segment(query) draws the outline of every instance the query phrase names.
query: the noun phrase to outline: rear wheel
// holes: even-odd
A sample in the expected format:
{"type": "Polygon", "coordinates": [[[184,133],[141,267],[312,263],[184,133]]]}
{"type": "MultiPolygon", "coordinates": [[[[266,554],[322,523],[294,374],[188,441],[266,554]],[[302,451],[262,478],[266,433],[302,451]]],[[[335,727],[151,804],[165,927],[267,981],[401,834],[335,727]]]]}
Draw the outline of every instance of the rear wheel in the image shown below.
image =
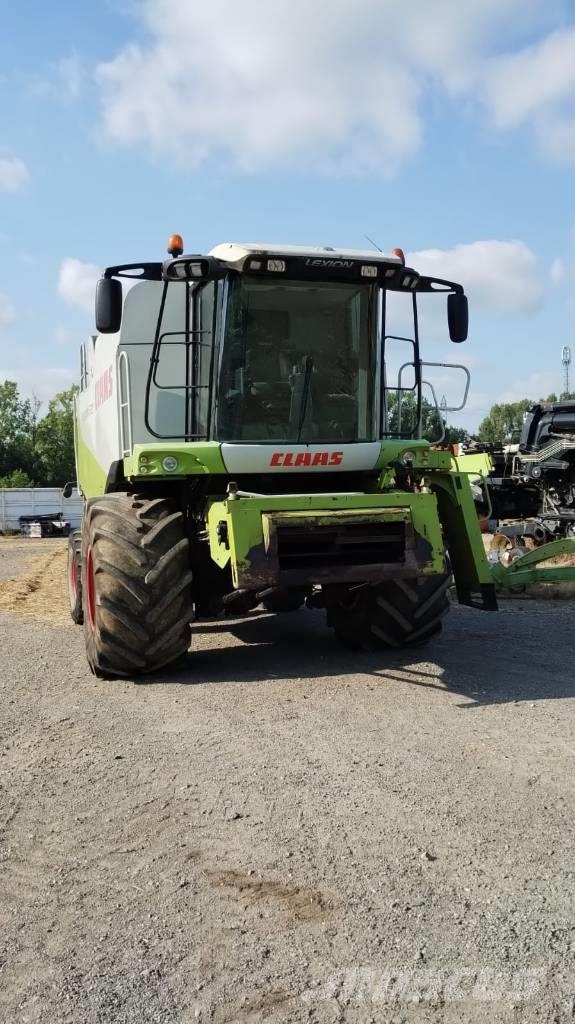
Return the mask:
{"type": "Polygon", "coordinates": [[[338,600],[328,603],[328,624],[332,626],[339,640],[353,649],[390,649],[423,644],[441,631],[443,618],[450,607],[447,593],[451,580],[450,574],[438,574],[414,579],[385,581],[377,585],[358,588],[340,596],[338,600]]]}
{"type": "Polygon", "coordinates": [[[130,676],[159,669],[180,658],[189,648],[192,613],[190,557],[183,514],[169,499],[122,493],[106,495],[89,503],[84,519],[82,549],[82,587],[85,637],[88,661],[93,671],[100,676],[130,676]]]}
{"type": "Polygon", "coordinates": [[[73,530],[68,537],[67,570],[67,582],[70,613],[73,621],[77,624],[81,625],[83,621],[81,575],[82,561],[82,534],[80,530],[73,530]]]}

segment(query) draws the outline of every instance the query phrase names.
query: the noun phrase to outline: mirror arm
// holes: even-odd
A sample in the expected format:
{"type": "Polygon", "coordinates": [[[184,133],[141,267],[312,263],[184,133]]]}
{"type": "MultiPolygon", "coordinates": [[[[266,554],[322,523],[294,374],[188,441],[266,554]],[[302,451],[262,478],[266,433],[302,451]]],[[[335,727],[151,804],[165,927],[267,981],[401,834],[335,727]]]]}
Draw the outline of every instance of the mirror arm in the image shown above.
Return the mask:
{"type": "Polygon", "coordinates": [[[162,281],[162,264],[158,262],[153,262],[141,263],[137,263],[120,265],[109,267],[104,270],[103,277],[108,279],[113,278],[123,277],[127,279],[137,281],[141,280],[158,281],[162,281]],[[139,274],[134,272],[139,270],[139,274]]]}

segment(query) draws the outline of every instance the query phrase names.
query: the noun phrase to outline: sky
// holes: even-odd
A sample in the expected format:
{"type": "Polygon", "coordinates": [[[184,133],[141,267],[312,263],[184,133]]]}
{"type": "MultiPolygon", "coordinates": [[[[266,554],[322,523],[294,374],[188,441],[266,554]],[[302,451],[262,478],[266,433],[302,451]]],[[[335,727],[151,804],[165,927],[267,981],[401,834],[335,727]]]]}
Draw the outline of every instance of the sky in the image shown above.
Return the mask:
{"type": "MultiPolygon", "coordinates": [[[[101,267],[122,262],[163,259],[168,235],[182,233],[187,251],[204,252],[223,241],[261,241],[367,248],[367,234],[385,251],[400,245],[416,269],[462,282],[471,302],[469,342],[455,347],[448,339],[442,298],[422,322],[422,354],[431,361],[465,363],[473,374],[467,409],[449,417],[472,430],[494,402],[540,397],[562,389],[561,348],[574,343],[575,287],[575,0],[370,0],[241,0],[102,0],[88,5],[69,0],[22,0],[2,7],[0,27],[0,378],[17,380],[23,392],[45,400],[78,378],[78,346],[93,329],[93,292],[101,267]]],[[[449,404],[458,404],[462,380],[436,368],[434,381],[449,404]]]]}

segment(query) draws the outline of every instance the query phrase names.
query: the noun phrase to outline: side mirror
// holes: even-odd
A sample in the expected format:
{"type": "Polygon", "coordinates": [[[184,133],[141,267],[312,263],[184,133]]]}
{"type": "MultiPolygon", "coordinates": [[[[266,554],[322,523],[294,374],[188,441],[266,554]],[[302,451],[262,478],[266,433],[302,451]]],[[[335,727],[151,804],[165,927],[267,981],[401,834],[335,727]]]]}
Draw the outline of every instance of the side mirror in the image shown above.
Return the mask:
{"type": "Polygon", "coordinates": [[[451,341],[458,343],[462,343],[467,339],[468,333],[468,301],[466,296],[461,292],[451,293],[447,296],[447,309],[449,333],[451,341]]]}
{"type": "Polygon", "coordinates": [[[67,482],[64,487],[62,491],[63,497],[68,499],[72,496],[74,488],[76,487],[76,482],[67,482]]]}
{"type": "Polygon", "coordinates": [[[112,278],[101,278],[97,284],[96,290],[95,313],[96,327],[98,332],[103,334],[116,333],[120,329],[122,317],[122,286],[119,280],[112,278]]]}

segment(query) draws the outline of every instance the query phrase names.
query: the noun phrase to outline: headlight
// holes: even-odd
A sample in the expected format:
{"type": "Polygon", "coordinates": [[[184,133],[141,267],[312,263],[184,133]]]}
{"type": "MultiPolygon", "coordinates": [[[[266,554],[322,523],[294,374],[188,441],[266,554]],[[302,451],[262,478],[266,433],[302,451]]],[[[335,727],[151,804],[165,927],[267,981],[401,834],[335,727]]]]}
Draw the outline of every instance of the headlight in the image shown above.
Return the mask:
{"type": "Polygon", "coordinates": [[[401,461],[404,466],[408,466],[413,465],[416,459],[416,455],[414,451],[409,450],[402,453],[401,457],[401,461]]]}
{"type": "Polygon", "coordinates": [[[166,456],[162,461],[162,466],[165,471],[171,473],[175,472],[178,468],[178,462],[176,458],[172,456],[166,456]]]}

